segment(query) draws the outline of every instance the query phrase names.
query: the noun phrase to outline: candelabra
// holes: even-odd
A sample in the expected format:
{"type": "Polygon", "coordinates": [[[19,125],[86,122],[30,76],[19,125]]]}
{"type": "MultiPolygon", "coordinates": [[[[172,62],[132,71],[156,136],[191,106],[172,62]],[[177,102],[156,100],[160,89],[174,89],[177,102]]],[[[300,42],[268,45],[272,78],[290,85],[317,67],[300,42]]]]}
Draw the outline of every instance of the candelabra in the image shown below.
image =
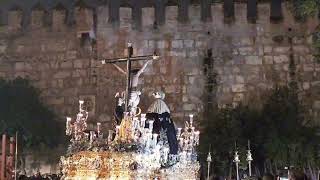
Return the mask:
{"type": "Polygon", "coordinates": [[[72,136],[71,141],[80,141],[88,137],[89,136],[88,134],[84,132],[87,128],[87,124],[88,112],[85,110],[83,108],[84,101],[80,99],[79,104],[79,111],[77,114],[75,122],[74,120],[73,122],[71,117],[67,117],[66,128],[66,135],[71,136],[72,136]]]}
{"type": "Polygon", "coordinates": [[[209,180],[210,176],[210,167],[212,160],[211,152],[209,151],[207,158],[208,167],[207,172],[207,180],[209,180]]]}
{"type": "Polygon", "coordinates": [[[185,124],[185,127],[183,132],[181,134],[182,129],[180,128],[178,128],[177,137],[179,144],[180,155],[183,160],[185,156],[186,154],[187,160],[191,160],[192,156],[196,155],[195,151],[196,146],[199,145],[199,137],[200,133],[199,131],[195,131],[195,127],[193,125],[193,114],[190,114],[189,117],[189,123],[188,120],[185,124]]]}
{"type": "Polygon", "coordinates": [[[253,160],[250,148],[250,141],[248,141],[248,145],[247,156],[246,160],[248,161],[249,175],[251,178],[252,174],[252,170],[251,163],[253,160]]]}
{"type": "Polygon", "coordinates": [[[236,172],[237,180],[239,180],[239,167],[240,159],[239,158],[238,151],[235,151],[234,159],[233,162],[235,162],[236,166],[236,172]]]}

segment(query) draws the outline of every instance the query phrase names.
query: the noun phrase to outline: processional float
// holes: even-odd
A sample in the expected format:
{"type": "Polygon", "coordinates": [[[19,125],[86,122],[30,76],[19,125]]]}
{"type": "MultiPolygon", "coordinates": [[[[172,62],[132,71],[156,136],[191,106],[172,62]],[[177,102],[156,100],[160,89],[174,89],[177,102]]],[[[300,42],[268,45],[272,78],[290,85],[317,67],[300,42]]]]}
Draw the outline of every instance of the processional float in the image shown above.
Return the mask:
{"type": "MultiPolygon", "coordinates": [[[[155,101],[145,114],[136,113],[138,108],[139,98],[132,100],[135,94],[136,88],[132,88],[136,80],[130,74],[132,73],[127,73],[127,86],[125,94],[119,98],[125,105],[123,115],[120,121],[113,130],[109,130],[106,138],[104,132],[101,128],[101,124],[97,123],[96,130],[88,131],[87,121],[89,114],[84,107],[84,101],[79,101],[79,111],[74,120],[68,117],[66,123],[66,134],[71,137],[70,144],[67,155],[61,158],[61,164],[64,180],[117,179],[139,179],[143,180],[152,179],[172,179],[176,180],[199,179],[199,171],[200,167],[197,156],[196,148],[199,144],[199,137],[200,133],[194,127],[194,118],[192,114],[187,121],[184,128],[175,128],[170,116],[170,112],[164,101],[164,93],[160,92],[154,93],[155,101]]],[[[103,60],[102,64],[121,62],[127,62],[127,72],[131,71],[131,61],[146,60],[151,59],[155,60],[159,57],[157,55],[132,57],[132,47],[129,43],[128,50],[128,57],[124,58],[109,60],[103,60]]]]}

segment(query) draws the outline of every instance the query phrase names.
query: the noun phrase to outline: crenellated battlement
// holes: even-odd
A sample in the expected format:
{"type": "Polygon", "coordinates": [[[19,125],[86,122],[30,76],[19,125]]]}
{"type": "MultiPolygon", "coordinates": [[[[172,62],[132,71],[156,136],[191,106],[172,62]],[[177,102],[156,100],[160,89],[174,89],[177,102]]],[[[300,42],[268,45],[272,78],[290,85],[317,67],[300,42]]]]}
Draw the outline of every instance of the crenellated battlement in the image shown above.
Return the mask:
{"type": "Polygon", "coordinates": [[[273,0],[266,1],[250,0],[240,2],[236,0],[220,0],[216,3],[211,3],[215,0],[175,0],[178,4],[172,3],[172,0],[28,0],[0,0],[1,23],[0,28],[0,77],[11,78],[20,76],[29,78],[42,90],[45,101],[61,114],[69,114],[73,110],[71,105],[81,97],[88,97],[96,107],[92,112],[96,113],[98,119],[111,119],[112,112],[110,106],[114,101],[114,94],[125,86],[117,71],[111,66],[101,66],[99,59],[127,56],[126,48],[127,42],[133,42],[134,55],[146,55],[157,51],[163,58],[150,66],[142,81],[144,92],[152,92],[154,85],[167,93],[170,108],[177,113],[172,116],[183,120],[184,112],[201,113],[204,104],[209,103],[202,98],[207,93],[206,88],[212,86],[211,79],[204,69],[213,65],[203,60],[212,52],[212,63],[214,63],[214,73],[218,74],[217,101],[221,105],[241,102],[251,103],[251,98],[258,102],[263,100],[264,92],[277,84],[284,84],[288,83],[289,63],[292,57],[296,61],[300,81],[299,88],[308,96],[305,100],[312,112],[312,116],[318,118],[320,114],[320,100],[318,94],[320,78],[320,65],[313,56],[314,52],[314,32],[320,22],[317,16],[308,18],[303,22],[296,20],[291,10],[289,1],[273,0]]]}
{"type": "Polygon", "coordinates": [[[10,0],[0,3],[0,11],[1,15],[0,24],[5,25],[10,24],[10,20],[9,16],[12,11],[18,11],[17,18],[19,18],[20,24],[22,30],[27,30],[34,21],[35,12],[43,11],[42,25],[43,24],[51,26],[55,20],[54,11],[63,11],[63,23],[69,26],[76,24],[77,20],[77,9],[82,8],[91,10],[92,19],[100,18],[105,19],[108,24],[111,24],[115,27],[119,26],[123,22],[122,14],[122,10],[126,8],[125,13],[131,13],[129,19],[133,29],[141,30],[145,23],[146,19],[151,22],[154,27],[165,25],[168,20],[167,12],[169,8],[177,10],[175,20],[179,23],[187,24],[197,16],[199,22],[223,21],[225,23],[231,23],[238,20],[239,16],[246,19],[248,23],[256,23],[259,18],[268,19],[273,23],[276,23],[284,19],[285,16],[284,9],[287,9],[284,2],[280,0],[271,0],[270,2],[258,3],[258,0],[249,0],[243,3],[236,2],[233,0],[225,0],[221,3],[213,3],[209,0],[200,0],[197,4],[191,3],[191,0],[185,0],[179,1],[175,8],[171,6],[172,2],[168,0],[110,0],[106,1],[92,0],[56,0],[52,1],[46,0],[10,0]],[[144,17],[144,11],[153,10],[152,16],[153,20],[148,17],[144,17]],[[102,8],[108,12],[104,14],[107,17],[102,17],[99,12],[102,8]],[[216,11],[221,11],[218,17],[216,11]],[[261,9],[262,6],[268,8],[261,9]],[[269,11],[268,13],[260,11],[269,11]],[[238,14],[245,12],[247,14],[238,14]],[[246,7],[246,11],[242,10],[246,7]],[[213,8],[215,7],[222,7],[220,8],[213,8]],[[267,13],[269,16],[265,17],[267,13]]]}

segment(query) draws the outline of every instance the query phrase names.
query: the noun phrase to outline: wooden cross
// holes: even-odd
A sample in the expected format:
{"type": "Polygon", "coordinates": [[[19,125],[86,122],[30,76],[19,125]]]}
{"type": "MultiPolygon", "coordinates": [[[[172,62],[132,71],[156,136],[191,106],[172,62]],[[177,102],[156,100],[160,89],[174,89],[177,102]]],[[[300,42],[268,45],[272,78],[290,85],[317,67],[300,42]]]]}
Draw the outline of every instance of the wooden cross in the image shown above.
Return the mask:
{"type": "Polygon", "coordinates": [[[126,95],[125,100],[126,98],[125,105],[125,112],[128,112],[129,97],[131,92],[131,62],[136,61],[156,60],[160,57],[154,52],[152,55],[138,56],[133,56],[133,48],[131,43],[128,43],[128,48],[127,46],[128,53],[128,57],[109,59],[105,59],[100,62],[103,64],[109,64],[125,62],[127,63],[127,73],[126,81],[127,79],[126,88],[126,95]]]}

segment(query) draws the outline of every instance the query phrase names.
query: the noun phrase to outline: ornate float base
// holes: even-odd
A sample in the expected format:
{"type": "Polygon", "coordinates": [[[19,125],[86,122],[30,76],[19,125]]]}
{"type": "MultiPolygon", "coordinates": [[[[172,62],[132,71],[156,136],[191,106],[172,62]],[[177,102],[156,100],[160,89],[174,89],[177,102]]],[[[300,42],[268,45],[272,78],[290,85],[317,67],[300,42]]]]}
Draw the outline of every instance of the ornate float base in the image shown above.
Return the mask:
{"type": "Polygon", "coordinates": [[[66,180],[111,180],[115,179],[128,180],[146,180],[150,179],[167,180],[194,180],[199,179],[198,174],[200,167],[198,163],[183,164],[179,163],[167,168],[162,168],[157,166],[151,162],[147,162],[147,159],[144,159],[144,157],[137,153],[133,152],[121,152],[107,151],[101,152],[83,151],[66,158],[62,158],[62,163],[64,178],[66,180]],[[143,161],[145,163],[140,163],[143,161]]]}

